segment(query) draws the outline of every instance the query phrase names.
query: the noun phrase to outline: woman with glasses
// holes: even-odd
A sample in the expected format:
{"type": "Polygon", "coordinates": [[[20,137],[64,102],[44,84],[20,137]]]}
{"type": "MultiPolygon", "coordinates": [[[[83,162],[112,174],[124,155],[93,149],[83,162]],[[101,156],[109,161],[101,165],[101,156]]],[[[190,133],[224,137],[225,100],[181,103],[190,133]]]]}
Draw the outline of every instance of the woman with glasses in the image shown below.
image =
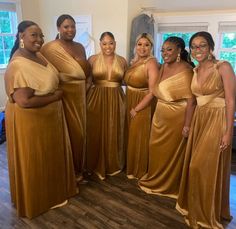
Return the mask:
{"type": "Polygon", "coordinates": [[[127,145],[127,177],[131,179],[134,178],[140,178],[147,172],[148,160],[148,150],[150,130],[152,115],[154,110],[155,104],[153,89],[159,75],[159,67],[156,58],[152,55],[153,43],[152,37],[148,33],[143,33],[137,37],[135,47],[135,58],[125,75],[125,81],[127,85],[127,112],[126,116],[127,120],[127,139],[126,137],[127,145]]]}
{"type": "Polygon", "coordinates": [[[235,101],[235,76],[232,67],[228,62],[216,60],[213,54],[214,48],[214,42],[211,35],[207,32],[198,32],[191,37],[190,44],[191,56],[200,63],[194,70],[194,74],[191,86],[192,91],[197,99],[197,104],[190,131],[186,153],[182,179],[181,180],[180,190],[176,208],[179,212],[185,216],[185,220],[188,225],[193,228],[223,228],[221,221],[222,219],[230,220],[229,199],[229,186],[231,161],[231,144],[233,128],[235,101]]]}
{"type": "Polygon", "coordinates": [[[157,83],[155,91],[158,100],[155,112],[153,117],[151,130],[149,150],[149,161],[147,174],[140,179],[139,184],[140,188],[147,193],[177,198],[179,190],[179,187],[184,159],[185,149],[191,121],[195,106],[195,100],[191,92],[190,86],[193,73],[192,67],[188,60],[188,53],[185,49],[185,44],[182,38],[176,37],[168,37],[165,41],[162,47],[162,57],[164,61],[160,71],[160,76],[157,83]]]}

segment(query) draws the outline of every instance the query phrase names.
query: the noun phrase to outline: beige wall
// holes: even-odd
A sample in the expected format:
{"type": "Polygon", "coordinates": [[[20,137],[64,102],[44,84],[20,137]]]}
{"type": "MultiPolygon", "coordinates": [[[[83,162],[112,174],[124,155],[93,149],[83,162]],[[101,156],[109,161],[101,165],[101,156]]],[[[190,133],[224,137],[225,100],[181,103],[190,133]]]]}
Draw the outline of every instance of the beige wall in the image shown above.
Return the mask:
{"type": "MultiPolygon", "coordinates": [[[[117,43],[117,53],[125,57],[127,57],[129,49],[130,31],[132,19],[140,13],[141,13],[143,7],[149,8],[152,7],[156,7],[156,12],[152,11],[158,22],[171,21],[172,16],[176,13],[160,13],[157,9],[162,10],[163,6],[168,4],[169,2],[165,0],[68,0],[64,1],[56,0],[18,0],[21,4],[22,14],[19,19],[32,20],[39,24],[45,35],[45,42],[54,39],[56,31],[55,19],[60,15],[65,13],[70,14],[73,16],[80,15],[92,15],[92,35],[96,42],[95,44],[96,52],[99,52],[99,38],[102,32],[107,31],[111,31],[115,36],[117,43]]],[[[3,72],[0,72],[0,108],[5,102],[5,96],[3,82],[3,72]]],[[[195,13],[191,12],[192,16],[199,19],[199,15],[195,13]]],[[[187,14],[187,12],[182,12],[180,18],[187,14]]],[[[215,32],[215,27],[212,26],[211,32],[215,32]]],[[[210,24],[212,24],[210,17],[205,16],[210,20],[210,24]]],[[[206,0],[207,2],[211,2],[213,0],[206,0]]],[[[209,15],[207,11],[205,15],[209,15]]],[[[175,18],[172,20],[176,20],[176,16],[175,18]]],[[[186,18],[182,19],[186,21],[186,18]]]]}
{"type": "Polygon", "coordinates": [[[56,17],[64,13],[69,14],[73,16],[80,15],[92,15],[92,35],[96,42],[96,52],[100,51],[99,50],[99,44],[98,40],[102,32],[107,31],[111,31],[114,35],[116,39],[117,43],[117,53],[123,56],[126,56],[127,42],[127,8],[128,0],[96,0],[98,1],[90,0],[69,0],[65,1],[51,0],[40,0],[39,3],[40,21],[40,25],[45,35],[45,40],[48,41],[55,38],[56,26],[54,22],[56,17]]]}
{"type": "Polygon", "coordinates": [[[21,0],[22,19],[23,20],[31,20],[37,23],[41,22],[40,21],[39,6],[39,1],[41,0],[21,0]]]}

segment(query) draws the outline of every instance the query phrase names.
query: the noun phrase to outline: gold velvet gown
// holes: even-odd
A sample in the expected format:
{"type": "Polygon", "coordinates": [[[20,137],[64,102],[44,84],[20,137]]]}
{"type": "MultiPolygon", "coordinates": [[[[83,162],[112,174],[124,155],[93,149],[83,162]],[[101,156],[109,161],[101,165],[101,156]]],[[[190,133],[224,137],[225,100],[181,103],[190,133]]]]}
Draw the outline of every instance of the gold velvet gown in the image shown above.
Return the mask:
{"type": "Polygon", "coordinates": [[[12,101],[11,96],[16,88],[29,87],[35,90],[35,95],[44,95],[53,92],[57,89],[59,80],[56,69],[48,63],[46,67],[22,57],[15,57],[9,64],[5,74],[6,91],[9,99],[6,106],[6,122],[7,144],[10,185],[11,195],[12,201],[16,207],[18,216],[32,218],[50,209],[51,207],[61,203],[76,193],[76,186],[71,149],[61,101],[57,101],[42,107],[34,108],[22,108],[12,101]]]}
{"type": "Polygon", "coordinates": [[[187,69],[160,82],[157,85],[156,92],[158,100],[152,123],[150,139],[148,172],[140,179],[139,184],[141,189],[148,193],[177,198],[182,171],[183,164],[186,145],[186,140],[182,135],[182,131],[184,124],[185,114],[187,102],[187,98],[191,98],[192,94],[190,88],[193,72],[191,69],[187,69]]]}
{"type": "Polygon", "coordinates": [[[230,219],[229,200],[229,189],[231,158],[231,149],[230,147],[222,153],[220,151],[220,142],[226,127],[225,98],[223,84],[222,80],[217,68],[220,63],[214,65],[212,73],[207,79],[201,87],[197,81],[197,67],[195,71],[191,87],[193,92],[197,98],[197,105],[193,119],[185,157],[184,166],[179,195],[177,202],[177,210],[181,212],[185,217],[188,224],[195,229],[201,227],[218,229],[223,227],[220,222],[221,218],[230,219]]]}
{"type": "Polygon", "coordinates": [[[150,133],[152,116],[154,109],[156,100],[154,99],[149,106],[142,110],[138,112],[136,116],[132,120],[130,114],[131,109],[136,107],[139,102],[149,93],[147,72],[145,66],[148,60],[155,57],[150,57],[142,62],[129,67],[125,75],[125,81],[127,85],[126,96],[127,109],[126,118],[127,122],[126,131],[127,137],[126,141],[127,141],[126,147],[127,153],[126,172],[129,179],[140,178],[147,172],[148,160],[149,137],[150,133]]]}
{"type": "Polygon", "coordinates": [[[64,110],[70,138],[73,156],[74,167],[76,175],[80,175],[83,171],[85,156],[86,127],[86,90],[85,85],[86,73],[89,69],[88,62],[85,60],[76,61],[60,44],[57,40],[48,43],[42,47],[41,51],[48,60],[56,67],[59,72],[60,82],[60,87],[63,91],[63,106],[64,110]]]}
{"type": "Polygon", "coordinates": [[[123,148],[124,128],[125,106],[125,97],[121,85],[124,73],[124,65],[121,58],[117,55],[115,55],[112,68],[111,74],[108,74],[102,54],[98,54],[96,59],[92,66],[93,84],[88,93],[87,98],[87,169],[92,172],[96,173],[100,179],[105,179],[106,174],[109,175],[114,175],[118,173],[123,169],[124,163],[124,153],[123,148]]]}

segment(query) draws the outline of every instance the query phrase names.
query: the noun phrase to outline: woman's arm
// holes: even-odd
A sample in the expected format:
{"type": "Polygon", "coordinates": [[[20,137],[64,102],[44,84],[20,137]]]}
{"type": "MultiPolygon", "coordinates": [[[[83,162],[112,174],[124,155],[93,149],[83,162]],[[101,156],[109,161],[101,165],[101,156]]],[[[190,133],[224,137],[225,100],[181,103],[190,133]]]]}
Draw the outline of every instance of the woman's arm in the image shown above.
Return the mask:
{"type": "Polygon", "coordinates": [[[231,66],[228,62],[223,62],[219,67],[219,72],[222,78],[223,82],[225,95],[226,109],[226,130],[222,137],[221,144],[220,142],[220,147],[222,151],[224,150],[231,144],[233,131],[234,121],[235,104],[236,86],[235,79],[235,75],[231,66]]]}
{"type": "Polygon", "coordinates": [[[187,104],[185,112],[184,126],[182,131],[182,135],[185,137],[188,137],[191,123],[192,118],[196,105],[196,98],[194,97],[190,98],[187,99],[187,104]]]}
{"type": "Polygon", "coordinates": [[[63,94],[62,90],[57,90],[53,93],[41,96],[38,96],[34,95],[34,90],[30,88],[26,87],[27,88],[21,88],[15,89],[14,93],[12,95],[13,100],[21,107],[24,108],[33,108],[45,106],[51,103],[61,99],[63,94]]]}
{"type": "Polygon", "coordinates": [[[147,107],[150,103],[154,96],[154,90],[157,80],[159,76],[159,68],[156,59],[150,59],[147,63],[146,65],[148,78],[148,85],[149,91],[147,95],[135,106],[137,107],[132,108],[130,112],[132,118],[140,111],[147,107]]]}

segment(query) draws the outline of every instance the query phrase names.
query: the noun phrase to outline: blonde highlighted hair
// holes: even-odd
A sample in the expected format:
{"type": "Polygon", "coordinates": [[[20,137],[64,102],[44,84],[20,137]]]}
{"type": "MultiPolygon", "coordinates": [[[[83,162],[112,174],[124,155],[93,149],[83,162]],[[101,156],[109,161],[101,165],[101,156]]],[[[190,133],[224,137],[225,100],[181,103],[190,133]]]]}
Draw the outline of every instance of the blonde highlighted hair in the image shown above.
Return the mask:
{"type": "Polygon", "coordinates": [[[138,35],[135,42],[136,45],[141,38],[145,38],[151,43],[152,47],[154,46],[154,42],[153,38],[150,34],[146,33],[141,33],[143,34],[138,35]]]}

